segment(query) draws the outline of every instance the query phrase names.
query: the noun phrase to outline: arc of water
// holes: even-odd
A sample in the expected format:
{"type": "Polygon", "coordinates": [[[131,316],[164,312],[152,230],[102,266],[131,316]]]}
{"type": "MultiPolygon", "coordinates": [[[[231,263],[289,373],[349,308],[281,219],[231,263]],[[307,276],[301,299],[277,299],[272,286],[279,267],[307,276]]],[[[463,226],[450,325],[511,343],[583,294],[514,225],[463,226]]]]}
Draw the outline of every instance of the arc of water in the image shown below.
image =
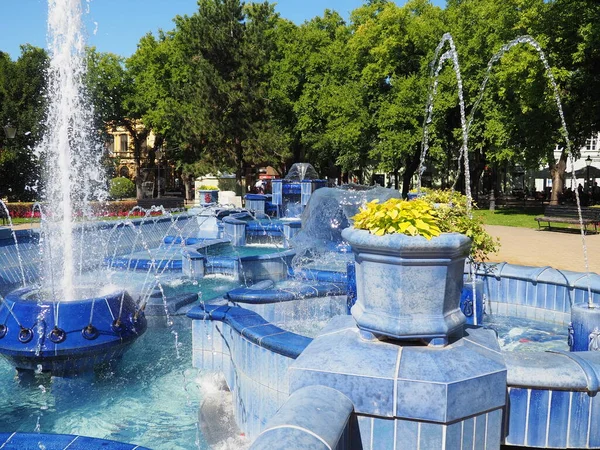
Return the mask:
{"type": "MultiPolygon", "coordinates": [[[[501,49],[489,60],[484,79],[479,89],[479,94],[471,110],[467,124],[467,133],[469,132],[476,113],[482,100],[485,89],[490,77],[492,69],[495,63],[501,59],[503,55],[519,44],[526,44],[535,49],[544,67],[548,79],[553,90],[553,95],[559,115],[561,123],[561,132],[565,141],[567,154],[572,167],[574,167],[574,156],[572,151],[572,147],[564,114],[557,84],[545,54],[539,43],[532,37],[528,35],[524,35],[516,38],[501,47],[501,49]]],[[[594,307],[593,301],[593,297],[591,292],[589,262],[587,251],[586,239],[583,222],[579,193],[575,189],[575,195],[582,242],[585,269],[588,276],[588,305],[590,308],[594,307]]],[[[572,180],[576,183],[575,171],[572,171],[572,180]]]]}
{"type": "Polygon", "coordinates": [[[21,277],[22,287],[25,287],[26,283],[25,271],[24,270],[23,262],[20,251],[18,241],[13,225],[11,216],[7,206],[1,199],[0,202],[0,206],[3,210],[5,215],[8,219],[12,237],[15,247],[17,254],[17,259],[19,267],[21,277]]]}
{"type": "MultiPolygon", "coordinates": [[[[19,327],[20,328],[22,329],[23,327],[22,325],[14,313],[11,307],[9,307],[7,303],[6,303],[4,299],[0,294],[0,301],[1,305],[6,307],[10,314],[13,318],[19,327]]],[[[14,303],[13,306],[14,308],[14,303]]],[[[6,325],[1,325],[4,326],[6,325]]]]}
{"type": "Polygon", "coordinates": [[[429,140],[428,125],[432,122],[433,106],[433,101],[436,94],[439,74],[446,60],[451,59],[456,76],[462,132],[462,144],[459,155],[459,168],[461,159],[463,159],[465,180],[465,191],[467,198],[467,213],[471,215],[471,207],[472,199],[470,185],[470,172],[468,154],[468,131],[466,123],[466,119],[462,78],[458,58],[458,54],[452,37],[449,33],[445,33],[435,52],[435,56],[432,65],[433,80],[427,104],[423,128],[423,135],[421,155],[419,166],[418,189],[418,193],[420,193],[421,187],[421,177],[424,170],[424,165],[429,146],[429,140]],[[447,42],[451,48],[439,57],[439,53],[447,42]],[[438,61],[437,67],[434,63],[438,61]]]}

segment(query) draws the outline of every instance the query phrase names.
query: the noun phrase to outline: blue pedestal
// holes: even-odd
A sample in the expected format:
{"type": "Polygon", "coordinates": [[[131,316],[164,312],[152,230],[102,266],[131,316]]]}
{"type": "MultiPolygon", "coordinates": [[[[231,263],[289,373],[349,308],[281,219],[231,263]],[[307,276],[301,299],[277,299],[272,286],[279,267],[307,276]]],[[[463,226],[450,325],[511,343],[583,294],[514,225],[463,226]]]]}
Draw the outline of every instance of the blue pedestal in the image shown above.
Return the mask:
{"type": "Polygon", "coordinates": [[[506,400],[506,368],[494,331],[481,328],[466,329],[464,338],[459,339],[442,348],[400,344],[396,342],[362,339],[351,317],[340,316],[333,319],[309,345],[288,369],[290,394],[309,386],[325,386],[339,391],[351,400],[358,429],[351,447],[365,450],[422,449],[499,449],[502,435],[502,413],[506,400]]]}
{"type": "Polygon", "coordinates": [[[147,323],[143,312],[137,310],[137,306],[131,296],[124,291],[115,292],[102,297],[80,300],[56,302],[43,299],[39,300],[37,290],[30,287],[11,292],[4,300],[5,307],[0,309],[0,354],[18,369],[47,371],[59,376],[88,371],[99,365],[118,360],[131,343],[146,331],[147,323]]]}

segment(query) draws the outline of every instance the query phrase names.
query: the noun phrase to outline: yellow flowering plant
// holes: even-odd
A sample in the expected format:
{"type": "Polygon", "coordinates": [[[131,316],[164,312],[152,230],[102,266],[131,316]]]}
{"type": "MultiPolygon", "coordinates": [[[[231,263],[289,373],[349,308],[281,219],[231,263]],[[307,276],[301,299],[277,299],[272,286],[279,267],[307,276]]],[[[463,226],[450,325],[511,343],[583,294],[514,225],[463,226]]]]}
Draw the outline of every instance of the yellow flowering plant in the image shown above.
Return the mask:
{"type": "Polygon", "coordinates": [[[367,230],[376,235],[381,236],[385,234],[397,233],[413,236],[422,236],[428,239],[441,234],[439,226],[439,218],[434,207],[424,200],[418,200],[409,201],[392,198],[380,204],[377,199],[367,203],[366,207],[360,209],[359,213],[352,217],[355,228],[367,230]]]}
{"type": "Polygon", "coordinates": [[[490,253],[498,252],[499,242],[487,233],[483,225],[482,219],[475,217],[469,213],[467,206],[468,201],[467,197],[457,192],[448,190],[427,190],[426,195],[418,199],[409,201],[392,198],[382,203],[375,200],[369,203],[353,217],[355,229],[369,230],[372,234],[381,236],[386,234],[399,233],[414,236],[419,235],[429,239],[445,232],[457,232],[468,236],[472,241],[470,257],[471,261],[485,261],[490,253]]]}

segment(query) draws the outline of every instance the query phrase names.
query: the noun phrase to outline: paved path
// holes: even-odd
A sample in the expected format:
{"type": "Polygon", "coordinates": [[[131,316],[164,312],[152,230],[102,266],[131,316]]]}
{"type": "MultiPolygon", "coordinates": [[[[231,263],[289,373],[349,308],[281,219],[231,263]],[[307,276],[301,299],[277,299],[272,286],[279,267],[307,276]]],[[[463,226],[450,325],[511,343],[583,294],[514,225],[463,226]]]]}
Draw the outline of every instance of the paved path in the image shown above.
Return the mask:
{"type": "MultiPolygon", "coordinates": [[[[533,266],[550,266],[558,269],[585,272],[584,255],[581,235],[577,233],[531,229],[525,228],[487,225],[486,228],[490,234],[500,239],[501,247],[499,252],[488,259],[493,262],[500,262],[504,261],[514,264],[533,266]]],[[[589,270],[596,273],[600,273],[600,234],[591,235],[585,237],[589,266],[589,270]]]]}

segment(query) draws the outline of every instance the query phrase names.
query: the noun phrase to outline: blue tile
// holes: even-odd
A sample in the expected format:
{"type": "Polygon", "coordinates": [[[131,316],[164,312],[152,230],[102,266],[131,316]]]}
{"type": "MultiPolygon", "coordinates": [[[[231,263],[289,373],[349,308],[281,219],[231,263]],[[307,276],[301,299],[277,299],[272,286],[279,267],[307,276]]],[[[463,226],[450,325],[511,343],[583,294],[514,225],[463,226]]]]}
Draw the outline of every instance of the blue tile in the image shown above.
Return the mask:
{"type": "Polygon", "coordinates": [[[413,449],[418,448],[418,422],[413,421],[401,420],[396,420],[396,450],[413,449]]]}
{"type": "Polygon", "coordinates": [[[503,409],[498,409],[487,414],[487,427],[486,446],[485,448],[489,450],[500,449],[500,445],[503,435],[504,416],[505,416],[503,409]]]}
{"type": "Polygon", "coordinates": [[[590,424],[589,445],[590,448],[596,448],[600,447],[600,426],[598,426],[598,420],[600,417],[600,395],[595,395],[597,396],[591,397],[591,412],[592,424],[590,424]]]}
{"type": "Polygon", "coordinates": [[[479,449],[486,449],[486,441],[487,419],[487,414],[483,414],[475,417],[474,419],[475,426],[474,447],[472,448],[479,449]]]}
{"type": "Polygon", "coordinates": [[[525,438],[526,418],[528,402],[528,390],[520,388],[511,388],[509,394],[509,411],[507,437],[507,442],[513,445],[525,445],[525,438]]]}
{"type": "Polygon", "coordinates": [[[473,418],[463,420],[462,424],[463,428],[462,429],[462,449],[471,449],[475,447],[473,447],[474,441],[474,422],[473,418]]]}
{"type": "Polygon", "coordinates": [[[447,385],[439,383],[427,383],[403,380],[398,380],[396,392],[396,416],[401,417],[406,417],[423,420],[447,421],[447,385]]]}
{"type": "Polygon", "coordinates": [[[571,394],[569,391],[553,391],[552,394],[550,414],[550,431],[548,438],[548,445],[555,448],[567,447],[567,438],[569,418],[569,406],[571,394]]]}
{"type": "Polygon", "coordinates": [[[290,393],[302,387],[314,385],[321,385],[333,388],[345,394],[354,403],[356,413],[375,415],[379,415],[389,417],[393,416],[394,390],[394,381],[390,379],[376,378],[325,372],[318,372],[310,370],[293,370],[291,374],[290,384],[290,393]]]}
{"type": "Polygon", "coordinates": [[[528,428],[526,445],[537,447],[544,447],[546,443],[546,434],[548,413],[549,397],[549,391],[545,390],[536,390],[531,390],[529,405],[528,428]]]}
{"type": "Polygon", "coordinates": [[[588,427],[588,423],[590,403],[590,396],[585,392],[573,392],[571,408],[571,416],[569,434],[569,439],[568,446],[575,448],[579,447],[583,448],[587,446],[588,427]]]}
{"type": "Polygon", "coordinates": [[[440,450],[443,446],[443,425],[439,424],[430,423],[422,422],[420,425],[420,433],[419,450],[440,450]]]}
{"type": "Polygon", "coordinates": [[[395,420],[389,419],[375,418],[373,425],[373,449],[382,450],[394,450],[394,436],[395,420]]]}
{"type": "Polygon", "coordinates": [[[462,435],[462,422],[457,422],[446,426],[446,449],[450,450],[451,449],[461,449],[462,447],[461,439],[462,435]]]}
{"type": "Polygon", "coordinates": [[[362,450],[377,450],[372,448],[371,443],[371,439],[373,431],[373,418],[360,415],[358,415],[358,426],[359,430],[360,440],[362,444],[362,450]]]}

